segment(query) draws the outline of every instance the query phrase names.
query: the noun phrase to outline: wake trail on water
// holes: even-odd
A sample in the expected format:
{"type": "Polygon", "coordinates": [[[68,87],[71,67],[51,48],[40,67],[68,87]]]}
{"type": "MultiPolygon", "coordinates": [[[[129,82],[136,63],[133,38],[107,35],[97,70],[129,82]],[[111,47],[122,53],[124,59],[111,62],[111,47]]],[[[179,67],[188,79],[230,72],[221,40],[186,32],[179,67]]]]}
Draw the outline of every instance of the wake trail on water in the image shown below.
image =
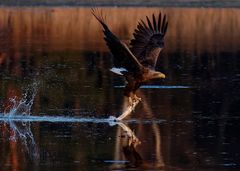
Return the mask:
{"type": "MultiPolygon", "coordinates": [[[[188,89],[192,88],[189,86],[185,86],[179,85],[174,86],[168,85],[170,86],[164,85],[143,85],[139,88],[142,89],[188,89]]],[[[114,88],[123,88],[126,86],[122,85],[118,85],[114,86],[114,88]]]]}
{"type": "Polygon", "coordinates": [[[12,122],[46,122],[65,123],[106,123],[110,125],[114,125],[118,123],[118,122],[133,123],[141,123],[145,124],[160,123],[165,122],[165,120],[159,119],[160,120],[152,119],[148,119],[150,120],[144,119],[146,120],[132,119],[127,119],[123,121],[118,121],[116,117],[112,116],[111,116],[108,118],[104,118],[86,117],[74,117],[56,116],[36,116],[16,115],[12,117],[10,117],[4,116],[0,117],[0,121],[7,122],[11,121],[12,122]]]}
{"type": "MultiPolygon", "coordinates": [[[[68,122],[75,123],[73,122],[80,123],[107,123],[110,125],[114,125],[118,122],[121,122],[115,116],[111,116],[108,118],[85,117],[78,117],[56,116],[46,116],[48,115],[40,116],[36,116],[32,115],[31,110],[32,106],[34,102],[34,99],[37,93],[39,82],[36,81],[31,84],[25,87],[23,93],[22,98],[20,99],[16,97],[10,98],[11,105],[7,107],[7,109],[1,114],[0,112],[0,121],[9,122],[21,122],[25,125],[26,122],[68,122]]],[[[127,119],[129,120],[124,120],[124,122],[131,123],[158,123],[163,121],[161,120],[145,120],[127,119]]],[[[23,133],[23,132],[19,131],[17,127],[12,128],[17,131],[21,137],[23,133]]]]}

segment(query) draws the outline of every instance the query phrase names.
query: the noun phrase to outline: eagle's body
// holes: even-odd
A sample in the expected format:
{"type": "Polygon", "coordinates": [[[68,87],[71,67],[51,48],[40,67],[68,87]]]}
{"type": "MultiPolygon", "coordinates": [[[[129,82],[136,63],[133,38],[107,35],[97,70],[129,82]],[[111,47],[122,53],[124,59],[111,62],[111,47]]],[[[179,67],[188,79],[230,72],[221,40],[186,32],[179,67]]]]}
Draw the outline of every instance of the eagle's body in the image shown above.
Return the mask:
{"type": "MultiPolygon", "coordinates": [[[[136,90],[143,84],[148,81],[155,78],[158,78],[159,74],[155,71],[151,69],[144,67],[142,67],[141,71],[140,71],[136,73],[126,72],[124,75],[127,82],[126,86],[124,90],[124,95],[128,97],[137,98],[135,95],[136,94],[136,90]]],[[[162,75],[163,78],[166,76],[162,75]]]]}
{"type": "Polygon", "coordinates": [[[156,63],[159,55],[164,45],[164,37],[167,30],[168,23],[164,14],[163,21],[160,12],[157,21],[153,13],[152,18],[152,24],[147,16],[147,24],[142,21],[138,23],[137,28],[133,34],[134,36],[130,43],[131,47],[129,49],[126,44],[118,39],[109,29],[104,20],[102,15],[96,15],[96,10],[92,10],[92,13],[101,24],[102,25],[106,43],[114,57],[114,65],[119,68],[112,69],[112,71],[120,75],[124,76],[127,82],[126,86],[124,90],[124,95],[128,97],[132,105],[132,102],[139,99],[136,95],[136,90],[144,83],[152,79],[159,78],[165,78],[164,74],[155,70],[156,63]]]}

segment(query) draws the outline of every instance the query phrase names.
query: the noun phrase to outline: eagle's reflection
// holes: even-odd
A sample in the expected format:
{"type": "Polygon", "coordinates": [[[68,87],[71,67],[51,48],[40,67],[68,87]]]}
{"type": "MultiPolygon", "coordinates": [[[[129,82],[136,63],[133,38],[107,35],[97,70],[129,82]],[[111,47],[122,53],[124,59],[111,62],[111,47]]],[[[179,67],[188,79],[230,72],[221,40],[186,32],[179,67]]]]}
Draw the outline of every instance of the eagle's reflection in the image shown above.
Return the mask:
{"type": "Polygon", "coordinates": [[[125,124],[121,122],[118,123],[118,124],[122,129],[124,131],[122,135],[120,137],[122,141],[122,150],[125,157],[128,162],[126,163],[127,167],[137,167],[141,165],[142,163],[142,159],[141,155],[137,152],[136,147],[140,144],[141,144],[140,140],[139,140],[131,129],[125,124]]]}
{"type": "MultiPolygon", "coordinates": [[[[140,168],[143,169],[163,169],[165,165],[163,161],[162,155],[161,142],[161,134],[159,126],[157,123],[153,123],[150,125],[144,125],[144,123],[140,123],[135,126],[133,131],[130,127],[127,122],[117,122],[118,127],[116,134],[116,140],[114,152],[114,161],[125,161],[124,164],[120,163],[115,163],[111,165],[111,169],[129,168],[134,169],[140,168]],[[154,156],[154,158],[149,159],[149,150],[154,156]],[[154,137],[149,140],[151,142],[145,142],[150,136],[154,137]],[[146,146],[145,143],[153,145],[150,146],[146,146]],[[147,127],[148,131],[145,131],[147,127]],[[145,150],[147,147],[147,151],[145,150]],[[140,142],[143,141],[143,143],[140,142]]],[[[150,106],[148,104],[146,99],[143,99],[142,104],[142,108],[145,115],[138,115],[139,117],[148,118],[154,118],[154,116],[150,106]]],[[[126,101],[123,105],[123,112],[127,105],[127,98],[126,101]]],[[[140,92],[142,98],[145,98],[144,94],[140,92]]]]}

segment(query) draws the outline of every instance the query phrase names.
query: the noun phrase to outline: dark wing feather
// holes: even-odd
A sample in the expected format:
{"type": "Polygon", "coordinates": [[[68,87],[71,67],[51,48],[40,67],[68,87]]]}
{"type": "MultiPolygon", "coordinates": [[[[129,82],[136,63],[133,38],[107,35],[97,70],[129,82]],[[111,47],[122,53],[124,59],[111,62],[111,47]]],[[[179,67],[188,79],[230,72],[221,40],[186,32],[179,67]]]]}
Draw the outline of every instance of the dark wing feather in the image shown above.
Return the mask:
{"type": "Polygon", "coordinates": [[[146,66],[151,68],[155,68],[156,63],[160,52],[164,45],[164,37],[167,31],[168,23],[165,14],[162,20],[161,12],[160,14],[159,12],[158,18],[157,20],[154,14],[152,16],[152,23],[148,17],[146,17],[147,21],[146,23],[142,20],[139,22],[133,34],[134,38],[132,39],[130,43],[131,47],[130,49],[135,56],[136,56],[140,63],[146,66]]]}
{"type": "Polygon", "coordinates": [[[109,29],[107,25],[106,25],[102,16],[102,14],[98,15],[96,15],[96,10],[92,9],[92,13],[95,17],[101,24],[102,25],[106,43],[114,57],[115,61],[115,65],[117,65],[117,67],[123,67],[132,72],[137,72],[141,70],[142,66],[140,62],[137,59],[132,53],[125,43],[119,40],[109,29]]]}

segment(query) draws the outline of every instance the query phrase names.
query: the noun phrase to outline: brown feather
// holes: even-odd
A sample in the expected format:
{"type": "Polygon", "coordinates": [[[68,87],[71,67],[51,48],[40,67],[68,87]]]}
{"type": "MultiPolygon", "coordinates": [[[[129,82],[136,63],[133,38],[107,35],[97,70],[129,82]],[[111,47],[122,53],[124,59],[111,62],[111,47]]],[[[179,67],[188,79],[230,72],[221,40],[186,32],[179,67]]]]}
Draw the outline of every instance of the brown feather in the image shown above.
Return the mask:
{"type": "Polygon", "coordinates": [[[123,67],[132,72],[137,72],[142,69],[141,68],[142,66],[137,59],[132,53],[129,49],[124,42],[120,41],[109,29],[107,25],[106,25],[101,11],[99,15],[96,14],[98,10],[92,9],[92,13],[95,18],[100,22],[103,28],[104,38],[105,41],[110,50],[113,55],[113,56],[116,61],[116,65],[118,65],[118,67],[123,67]]]}
{"type": "Polygon", "coordinates": [[[167,30],[168,24],[166,17],[166,15],[163,16],[163,19],[161,13],[159,13],[158,18],[157,20],[154,14],[152,14],[152,23],[150,20],[148,16],[146,16],[146,23],[142,20],[138,23],[137,28],[133,34],[133,38],[130,43],[131,47],[130,49],[137,58],[142,65],[152,68],[155,68],[157,59],[164,44],[164,37],[167,30]]]}

